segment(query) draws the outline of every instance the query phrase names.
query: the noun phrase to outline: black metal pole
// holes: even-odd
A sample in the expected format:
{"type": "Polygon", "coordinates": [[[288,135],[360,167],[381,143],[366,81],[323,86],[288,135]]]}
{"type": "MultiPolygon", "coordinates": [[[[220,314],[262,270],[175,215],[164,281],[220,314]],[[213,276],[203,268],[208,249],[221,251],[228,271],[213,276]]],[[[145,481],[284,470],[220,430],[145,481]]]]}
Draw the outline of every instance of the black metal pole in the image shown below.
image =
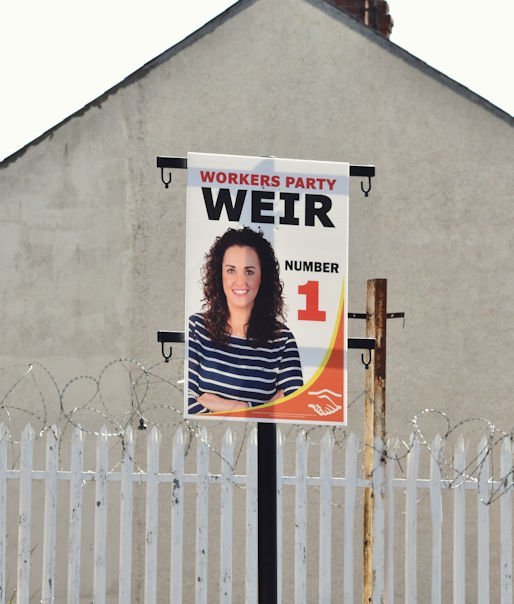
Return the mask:
{"type": "Polygon", "coordinates": [[[276,424],[259,422],[257,427],[258,433],[258,591],[258,598],[259,604],[277,604],[277,518],[276,465],[276,424]]]}

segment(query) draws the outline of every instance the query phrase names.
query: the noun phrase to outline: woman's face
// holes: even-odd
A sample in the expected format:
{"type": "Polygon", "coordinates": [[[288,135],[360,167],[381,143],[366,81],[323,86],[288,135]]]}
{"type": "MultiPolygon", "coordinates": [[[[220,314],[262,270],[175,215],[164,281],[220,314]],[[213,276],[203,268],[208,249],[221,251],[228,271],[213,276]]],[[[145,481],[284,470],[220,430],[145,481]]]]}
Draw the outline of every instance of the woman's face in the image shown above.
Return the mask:
{"type": "Polygon", "coordinates": [[[222,277],[223,289],[226,296],[229,311],[232,309],[246,309],[250,312],[253,307],[255,299],[258,293],[261,281],[261,266],[258,254],[253,247],[235,245],[228,248],[225,252],[222,263],[222,277]]]}

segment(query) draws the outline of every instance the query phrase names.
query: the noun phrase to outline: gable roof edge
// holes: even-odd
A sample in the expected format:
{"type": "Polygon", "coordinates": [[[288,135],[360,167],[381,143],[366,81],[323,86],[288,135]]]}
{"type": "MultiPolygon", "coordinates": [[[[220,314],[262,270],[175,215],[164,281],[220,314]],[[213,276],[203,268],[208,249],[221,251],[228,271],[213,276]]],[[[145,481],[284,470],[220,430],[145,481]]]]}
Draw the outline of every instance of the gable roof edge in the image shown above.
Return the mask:
{"type": "Polygon", "coordinates": [[[138,68],[119,82],[68,116],[10,155],[0,161],[0,169],[4,168],[14,162],[20,157],[31,147],[38,144],[48,137],[50,137],[58,130],[68,122],[87,113],[91,108],[99,107],[112,95],[143,78],[151,71],[198,40],[211,32],[224,22],[258,0],[239,0],[224,11],[178,42],[138,68]]]}
{"type": "MultiPolygon", "coordinates": [[[[225,21],[231,18],[258,0],[239,0],[224,11],[172,46],[134,71],[122,80],[88,103],[68,116],[10,155],[0,161],[0,169],[5,168],[20,157],[31,147],[38,144],[58,130],[68,122],[87,113],[91,108],[100,107],[105,100],[117,92],[144,77],[151,71],[204,36],[210,33],[225,21]]],[[[345,9],[335,4],[330,0],[304,0],[310,4],[324,11],[335,18],[343,17],[345,24],[415,68],[490,112],[510,125],[514,127],[514,117],[494,104],[457,81],[446,75],[388,39],[377,31],[362,23],[345,9]]]]}
{"type": "Polygon", "coordinates": [[[342,14],[344,19],[348,26],[365,36],[370,40],[440,83],[446,86],[492,113],[514,127],[514,117],[508,113],[469,88],[450,77],[390,40],[374,29],[364,24],[357,18],[342,7],[329,0],[305,0],[336,18],[342,14]]]}

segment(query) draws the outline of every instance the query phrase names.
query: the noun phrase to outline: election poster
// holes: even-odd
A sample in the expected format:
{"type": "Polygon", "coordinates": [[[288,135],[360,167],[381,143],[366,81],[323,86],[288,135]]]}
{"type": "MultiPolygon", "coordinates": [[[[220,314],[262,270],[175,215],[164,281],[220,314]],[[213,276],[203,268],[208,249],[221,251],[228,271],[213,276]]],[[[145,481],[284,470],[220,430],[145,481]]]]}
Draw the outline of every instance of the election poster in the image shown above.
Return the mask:
{"type": "Polygon", "coordinates": [[[189,153],[187,187],[185,317],[186,321],[185,412],[186,418],[337,425],[346,425],[347,383],[347,322],[349,167],[346,163],[279,158],[189,153]]]}

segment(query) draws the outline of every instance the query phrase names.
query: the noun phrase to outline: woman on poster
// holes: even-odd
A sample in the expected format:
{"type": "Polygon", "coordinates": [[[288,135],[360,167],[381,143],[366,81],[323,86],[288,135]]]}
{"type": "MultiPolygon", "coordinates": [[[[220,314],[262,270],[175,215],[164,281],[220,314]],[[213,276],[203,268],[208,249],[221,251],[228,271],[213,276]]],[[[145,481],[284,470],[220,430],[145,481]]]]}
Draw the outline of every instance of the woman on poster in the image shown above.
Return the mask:
{"type": "Polygon", "coordinates": [[[293,335],[284,323],[283,287],[279,277],[279,265],[271,245],[264,236],[248,227],[228,229],[221,237],[217,237],[207,254],[203,270],[203,313],[192,314],[189,324],[188,414],[226,411],[248,408],[277,400],[294,392],[303,385],[302,371],[297,346],[293,335]]]}

